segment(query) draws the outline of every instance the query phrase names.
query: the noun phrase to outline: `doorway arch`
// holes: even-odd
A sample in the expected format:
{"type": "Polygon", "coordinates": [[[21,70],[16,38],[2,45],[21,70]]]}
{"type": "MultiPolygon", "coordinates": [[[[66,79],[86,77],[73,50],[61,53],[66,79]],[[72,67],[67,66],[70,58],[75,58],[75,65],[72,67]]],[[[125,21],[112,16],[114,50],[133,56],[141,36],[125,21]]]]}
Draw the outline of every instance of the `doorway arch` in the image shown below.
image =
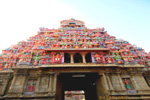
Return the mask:
{"type": "Polygon", "coordinates": [[[74,63],[82,63],[83,61],[82,62],[82,57],[80,53],[76,53],[73,57],[74,59],[74,63]]]}
{"type": "MultiPolygon", "coordinates": [[[[66,96],[65,93],[67,91],[73,91],[71,92],[78,91],[84,91],[84,94],[83,94],[85,98],[85,100],[98,100],[97,95],[97,90],[96,88],[97,82],[96,83],[97,78],[97,73],[61,73],[59,78],[61,79],[61,85],[60,83],[61,89],[61,94],[59,95],[62,95],[58,97],[62,98],[58,100],[66,100],[65,97],[66,96]]],[[[73,94],[73,93],[69,93],[70,96],[75,94],[73,94]]],[[[72,99],[75,100],[80,100],[78,99],[72,99]]]]}
{"type": "Polygon", "coordinates": [[[86,61],[86,63],[92,63],[91,54],[92,53],[87,53],[85,57],[86,61]]]}
{"type": "Polygon", "coordinates": [[[70,63],[70,54],[66,53],[64,55],[64,63],[70,63]]]}

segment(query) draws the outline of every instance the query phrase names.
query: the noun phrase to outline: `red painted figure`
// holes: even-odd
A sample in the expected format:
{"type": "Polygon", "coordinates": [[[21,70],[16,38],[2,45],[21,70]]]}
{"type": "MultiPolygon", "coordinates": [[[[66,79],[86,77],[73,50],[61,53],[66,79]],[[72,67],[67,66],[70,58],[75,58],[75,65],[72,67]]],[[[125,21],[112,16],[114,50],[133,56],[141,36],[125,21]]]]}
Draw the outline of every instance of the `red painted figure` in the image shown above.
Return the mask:
{"type": "Polygon", "coordinates": [[[3,70],[2,66],[4,65],[1,63],[0,64],[0,70],[3,70]]]}
{"type": "Polygon", "coordinates": [[[31,80],[30,85],[28,87],[28,92],[33,92],[34,91],[34,87],[33,82],[35,81],[31,80]]]}
{"type": "Polygon", "coordinates": [[[61,61],[61,55],[60,54],[56,54],[55,58],[55,62],[58,63],[62,62],[61,61]]]}
{"type": "Polygon", "coordinates": [[[101,58],[99,54],[97,52],[94,56],[95,60],[98,62],[102,61],[101,60],[101,58]]]}

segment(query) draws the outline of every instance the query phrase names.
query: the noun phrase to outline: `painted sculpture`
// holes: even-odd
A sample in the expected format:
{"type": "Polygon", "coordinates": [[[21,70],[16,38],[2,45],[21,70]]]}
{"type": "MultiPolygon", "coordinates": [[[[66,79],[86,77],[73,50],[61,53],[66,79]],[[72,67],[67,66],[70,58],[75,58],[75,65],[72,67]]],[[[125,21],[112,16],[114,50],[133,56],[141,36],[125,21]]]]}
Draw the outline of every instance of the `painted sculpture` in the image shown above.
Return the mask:
{"type": "MultiPolygon", "coordinates": [[[[5,70],[5,69],[13,67],[17,65],[32,65],[36,66],[44,64],[52,64],[63,63],[62,57],[63,58],[64,56],[59,52],[55,52],[52,54],[47,51],[49,51],[53,49],[58,49],[63,50],[67,49],[76,50],[84,49],[85,50],[89,50],[89,52],[93,53],[92,49],[96,49],[99,50],[97,54],[91,56],[93,60],[94,63],[107,63],[112,64],[110,63],[123,64],[139,64],[147,66],[150,62],[150,53],[146,53],[143,49],[134,45],[131,45],[128,41],[120,39],[116,39],[116,37],[114,36],[109,35],[105,29],[103,28],[89,29],[85,27],[85,23],[82,21],[71,18],[72,19],[60,21],[61,25],[58,29],[50,29],[42,27],[38,30],[40,30],[37,34],[37,35],[29,37],[30,38],[25,41],[19,41],[17,44],[3,50],[1,55],[0,56],[0,70],[5,70]],[[102,53],[104,54],[98,53],[101,51],[106,53],[102,53]],[[110,52],[109,56],[108,52],[110,52]]],[[[96,52],[98,51],[94,51],[94,53],[96,52]]]]}
{"type": "Polygon", "coordinates": [[[132,88],[129,81],[126,79],[123,80],[124,85],[127,90],[131,90],[132,88]]]}
{"type": "Polygon", "coordinates": [[[35,90],[36,80],[29,80],[27,86],[27,90],[25,91],[30,92],[34,92],[35,90]]]}
{"type": "Polygon", "coordinates": [[[3,70],[2,66],[3,68],[3,64],[1,63],[0,63],[0,70],[3,70]]]}
{"type": "Polygon", "coordinates": [[[61,55],[57,53],[55,56],[55,63],[60,63],[61,61],[62,56],[61,55]]]}

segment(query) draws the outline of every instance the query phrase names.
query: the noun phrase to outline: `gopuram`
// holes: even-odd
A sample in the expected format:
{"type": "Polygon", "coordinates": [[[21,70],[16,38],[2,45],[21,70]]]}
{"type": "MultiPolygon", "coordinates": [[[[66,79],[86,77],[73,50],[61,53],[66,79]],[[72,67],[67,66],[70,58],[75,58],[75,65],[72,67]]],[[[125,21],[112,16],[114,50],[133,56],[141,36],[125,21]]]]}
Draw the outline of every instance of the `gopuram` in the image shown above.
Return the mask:
{"type": "Polygon", "coordinates": [[[21,41],[14,45],[4,50],[2,50],[2,54],[0,56],[0,100],[118,100],[146,100],[150,100],[150,58],[150,53],[147,53],[141,48],[131,44],[127,41],[120,39],[116,39],[116,37],[109,35],[105,29],[103,28],[92,29],[86,28],[83,21],[72,19],[61,21],[59,29],[50,29],[41,27],[35,36],[30,37],[27,41],[21,41]]]}

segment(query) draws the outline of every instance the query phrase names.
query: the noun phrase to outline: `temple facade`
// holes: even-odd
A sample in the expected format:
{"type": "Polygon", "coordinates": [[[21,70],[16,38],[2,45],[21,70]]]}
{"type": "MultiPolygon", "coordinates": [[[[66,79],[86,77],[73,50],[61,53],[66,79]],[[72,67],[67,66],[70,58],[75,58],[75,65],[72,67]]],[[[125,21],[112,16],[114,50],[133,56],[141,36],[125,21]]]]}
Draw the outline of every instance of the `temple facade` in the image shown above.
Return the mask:
{"type": "Polygon", "coordinates": [[[149,75],[150,59],[150,53],[147,53],[141,48],[131,44],[127,40],[118,39],[114,36],[109,35],[104,28],[88,29],[83,21],[72,19],[61,21],[59,29],[50,29],[41,27],[35,36],[29,37],[28,41],[21,41],[14,45],[2,51],[2,53],[0,56],[0,100],[116,100],[114,99],[123,100],[150,100],[150,79],[149,75]]]}

